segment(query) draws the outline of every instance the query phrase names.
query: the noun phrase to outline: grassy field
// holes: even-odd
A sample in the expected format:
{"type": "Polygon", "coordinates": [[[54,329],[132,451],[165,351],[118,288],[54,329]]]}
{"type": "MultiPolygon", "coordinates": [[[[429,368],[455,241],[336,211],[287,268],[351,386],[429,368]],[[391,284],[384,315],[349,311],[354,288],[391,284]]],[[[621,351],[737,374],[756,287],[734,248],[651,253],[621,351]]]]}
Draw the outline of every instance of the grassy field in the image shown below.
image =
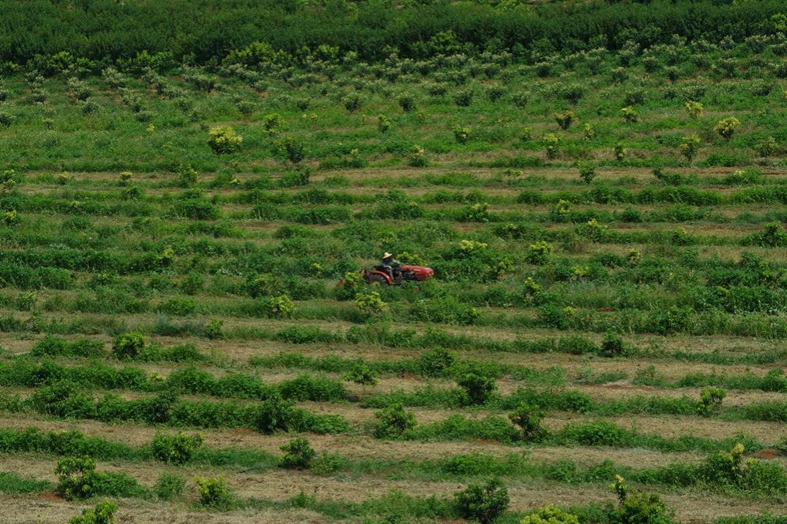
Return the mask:
{"type": "Polygon", "coordinates": [[[783,35],[736,42],[685,42],[545,55],[523,64],[507,54],[453,55],[417,60],[392,55],[380,63],[310,57],[297,67],[235,63],[203,67],[105,69],[99,77],[71,69],[46,78],[37,72],[8,74],[0,85],[0,507],[9,523],[60,523],[107,498],[116,502],[119,522],[277,523],[282,522],[447,522],[465,518],[455,493],[497,478],[511,500],[498,522],[513,523],[549,502],[579,516],[581,523],[782,522],[787,496],[787,349],[787,234],[781,226],[787,216],[787,47],[783,35]],[[383,252],[436,269],[432,281],[395,287],[368,286],[352,277],[375,264],[383,252]],[[626,506],[644,501],[640,490],[660,494],[647,518],[626,506]]]}

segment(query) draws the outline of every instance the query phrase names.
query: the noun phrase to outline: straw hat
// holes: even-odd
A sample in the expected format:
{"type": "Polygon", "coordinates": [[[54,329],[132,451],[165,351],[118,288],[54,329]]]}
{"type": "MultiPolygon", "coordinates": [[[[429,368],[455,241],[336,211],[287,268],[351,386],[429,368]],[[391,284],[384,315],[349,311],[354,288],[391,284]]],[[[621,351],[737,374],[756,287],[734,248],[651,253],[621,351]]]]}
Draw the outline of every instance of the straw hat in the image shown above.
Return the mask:
{"type": "Polygon", "coordinates": [[[385,252],[383,256],[383,260],[385,258],[392,257],[392,254],[389,252],[385,252]]]}

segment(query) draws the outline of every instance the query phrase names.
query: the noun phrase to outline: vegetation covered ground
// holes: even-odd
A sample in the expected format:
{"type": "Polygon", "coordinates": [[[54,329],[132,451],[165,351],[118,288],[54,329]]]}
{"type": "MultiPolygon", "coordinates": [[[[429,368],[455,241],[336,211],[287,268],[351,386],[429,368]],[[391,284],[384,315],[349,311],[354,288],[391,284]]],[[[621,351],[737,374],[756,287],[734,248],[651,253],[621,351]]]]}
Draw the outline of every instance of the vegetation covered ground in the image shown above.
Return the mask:
{"type": "Polygon", "coordinates": [[[0,344],[0,507],[11,522],[293,522],[564,522],[568,524],[781,523],[787,498],[786,255],[787,175],[787,16],[780,2],[524,3],[280,3],[261,14],[257,3],[103,2],[54,3],[37,1],[7,5],[8,19],[42,29],[36,39],[0,26],[0,344]],[[435,268],[433,280],[393,287],[367,286],[358,276],[388,250],[401,261],[435,268]],[[149,32],[119,31],[135,17],[149,32]],[[55,38],[67,21],[71,38],[55,38]]]}

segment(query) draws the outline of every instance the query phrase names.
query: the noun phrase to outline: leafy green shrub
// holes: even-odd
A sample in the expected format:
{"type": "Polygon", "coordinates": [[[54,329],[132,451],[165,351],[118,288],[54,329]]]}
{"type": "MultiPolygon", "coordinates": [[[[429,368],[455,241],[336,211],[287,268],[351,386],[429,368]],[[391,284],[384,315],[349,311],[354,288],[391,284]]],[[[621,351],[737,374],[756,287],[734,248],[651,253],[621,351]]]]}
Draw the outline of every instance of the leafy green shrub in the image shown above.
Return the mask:
{"type": "Polygon", "coordinates": [[[624,348],[622,337],[613,331],[607,331],[604,336],[601,346],[601,355],[608,357],[622,356],[624,348]]]}
{"type": "Polygon", "coordinates": [[[562,130],[568,130],[571,126],[577,119],[575,115],[572,111],[568,111],[564,113],[554,113],[553,116],[558,125],[562,130]]]}
{"type": "Polygon", "coordinates": [[[457,362],[457,354],[443,347],[438,346],[430,350],[423,352],[418,359],[418,367],[422,375],[429,377],[437,377],[444,376],[447,370],[457,362]]]}
{"type": "Polygon", "coordinates": [[[633,107],[629,105],[621,109],[622,115],[623,113],[624,121],[631,124],[639,122],[639,113],[633,107]]]}
{"type": "Polygon", "coordinates": [[[119,497],[140,496],[144,491],[135,480],[121,473],[100,473],[95,471],[96,463],[94,459],[87,457],[80,458],[74,457],[65,457],[58,461],[55,472],[58,477],[58,483],[55,490],[67,500],[85,499],[93,496],[106,495],[119,497]]]}
{"type": "Polygon", "coordinates": [[[363,292],[357,294],[354,302],[357,309],[363,314],[369,316],[378,316],[383,314],[387,308],[387,304],[382,299],[378,291],[372,291],[370,292],[363,292]]]}
{"type": "Polygon", "coordinates": [[[480,369],[475,371],[469,371],[462,374],[457,378],[457,384],[464,390],[465,402],[470,405],[480,405],[486,403],[491,397],[496,388],[495,378],[485,375],[480,369]]]}
{"type": "Polygon", "coordinates": [[[776,140],[773,136],[768,136],[760,141],[754,146],[754,150],[762,157],[769,157],[775,154],[778,148],[776,140]]]}
{"type": "Polygon", "coordinates": [[[471,136],[471,130],[469,127],[465,127],[457,126],[453,130],[454,137],[457,143],[462,144],[466,144],[471,136]]]}
{"type": "Polygon", "coordinates": [[[682,137],[679,147],[680,151],[689,162],[694,158],[699,148],[701,142],[698,135],[690,135],[682,137]]]}
{"type": "Polygon", "coordinates": [[[295,311],[295,305],[287,294],[283,294],[276,296],[263,298],[261,302],[262,310],[265,316],[273,318],[291,318],[295,311]]]}
{"type": "Polygon", "coordinates": [[[721,408],[723,399],[726,397],[726,391],[720,388],[714,387],[702,389],[700,395],[700,399],[697,410],[703,416],[710,416],[719,412],[721,408]]]}
{"type": "Polygon", "coordinates": [[[721,136],[725,140],[730,140],[734,134],[736,129],[740,124],[740,122],[736,117],[729,117],[719,121],[714,128],[713,131],[721,136]]]}
{"type": "Polygon", "coordinates": [[[263,434],[271,434],[277,431],[287,431],[292,423],[295,412],[292,402],[285,400],[278,394],[272,395],[261,404],[257,411],[254,422],[255,428],[263,434]]]}
{"type": "Polygon", "coordinates": [[[220,319],[211,319],[205,326],[204,333],[207,338],[211,340],[218,340],[224,338],[223,328],[224,320],[220,319]]]}
{"type": "Polygon", "coordinates": [[[553,247],[545,241],[539,241],[530,245],[524,259],[529,263],[536,265],[543,265],[547,263],[553,247]]]}
{"type": "Polygon", "coordinates": [[[384,114],[380,114],[377,118],[378,131],[383,134],[388,132],[392,126],[392,123],[388,117],[384,114]]]}
{"type": "Polygon", "coordinates": [[[205,478],[197,476],[195,479],[200,497],[199,501],[204,506],[219,509],[225,509],[229,507],[235,499],[234,495],[227,485],[226,480],[223,476],[212,478],[205,478]]]}
{"type": "Polygon", "coordinates": [[[684,107],[686,111],[692,119],[697,119],[701,117],[704,111],[703,105],[699,102],[689,100],[685,102],[684,107]]]}
{"type": "Polygon", "coordinates": [[[189,435],[179,432],[176,436],[169,435],[157,434],[152,441],[151,448],[153,456],[158,460],[167,463],[180,465],[188,462],[191,458],[193,454],[204,442],[204,438],[201,434],[189,435]]]}
{"type": "Polygon", "coordinates": [[[297,164],[305,159],[305,147],[301,141],[293,137],[287,137],[283,139],[276,141],[275,146],[279,153],[283,155],[293,164],[297,164]]]}
{"type": "Polygon", "coordinates": [[[576,164],[580,174],[580,178],[584,183],[589,184],[595,179],[597,175],[596,170],[594,165],[589,163],[584,162],[580,162],[576,164]]]}
{"type": "Polygon", "coordinates": [[[115,514],[117,510],[117,505],[109,501],[101,501],[96,505],[94,509],[84,509],[81,516],[75,516],[68,520],[68,524],[113,524],[117,521],[115,514]]]}
{"type": "Polygon", "coordinates": [[[543,411],[537,407],[529,404],[522,403],[511,413],[509,414],[509,418],[513,424],[520,428],[523,440],[528,441],[532,441],[538,439],[544,434],[544,430],[540,425],[545,415],[543,411]]]}
{"type": "Polygon", "coordinates": [[[424,148],[418,145],[414,145],[412,148],[412,153],[408,160],[408,164],[412,167],[424,167],[428,166],[429,162],[425,152],[424,148]]]}
{"type": "Polygon", "coordinates": [[[464,107],[468,107],[471,105],[475,92],[471,89],[465,89],[457,92],[454,96],[454,101],[457,106],[464,107]]]}
{"type": "Polygon", "coordinates": [[[617,476],[613,487],[618,496],[619,503],[612,516],[614,522],[622,524],[670,524],[672,520],[667,513],[666,505],[658,494],[630,489],[625,485],[623,477],[617,476]]]}
{"type": "Polygon", "coordinates": [[[464,518],[477,521],[483,524],[491,524],[506,510],[510,502],[507,489],[499,479],[492,479],[485,486],[477,485],[470,485],[463,491],[456,493],[454,498],[459,514],[464,518]]]}
{"type": "Polygon", "coordinates": [[[161,473],[154,487],[154,492],[159,500],[171,501],[182,496],[184,492],[186,481],[182,476],[170,473],[161,473]]]}
{"type": "Polygon", "coordinates": [[[375,413],[375,416],[379,421],[375,427],[374,434],[376,438],[383,439],[395,439],[401,437],[404,432],[415,427],[417,423],[414,414],[405,411],[402,404],[398,403],[387,407],[380,411],[375,413]]]}
{"type": "Polygon", "coordinates": [[[344,380],[351,381],[364,386],[372,386],[377,384],[377,373],[373,370],[363,363],[358,363],[343,377],[344,380]]]}
{"type": "Polygon", "coordinates": [[[280,447],[284,454],[279,463],[280,467],[287,469],[297,469],[302,470],[309,469],[316,455],[315,451],[311,447],[306,439],[300,438],[295,438],[288,443],[280,447]]]}
{"type": "Polygon", "coordinates": [[[520,524],[579,524],[579,520],[577,516],[563,511],[551,504],[550,504],[537,509],[536,512],[524,517],[520,524]]]}
{"type": "Polygon", "coordinates": [[[542,143],[545,149],[547,159],[555,159],[559,153],[559,149],[561,141],[561,136],[551,133],[544,136],[542,140],[542,143]]]}
{"type": "Polygon", "coordinates": [[[146,345],[146,339],[142,334],[134,332],[129,332],[118,336],[114,339],[112,349],[113,355],[117,358],[122,360],[127,359],[132,359],[140,356],[144,350],[146,345]]]}
{"type": "Polygon", "coordinates": [[[231,126],[217,126],[209,130],[209,138],[208,143],[214,153],[218,155],[234,153],[240,149],[243,139],[240,135],[239,136],[231,126]]]}

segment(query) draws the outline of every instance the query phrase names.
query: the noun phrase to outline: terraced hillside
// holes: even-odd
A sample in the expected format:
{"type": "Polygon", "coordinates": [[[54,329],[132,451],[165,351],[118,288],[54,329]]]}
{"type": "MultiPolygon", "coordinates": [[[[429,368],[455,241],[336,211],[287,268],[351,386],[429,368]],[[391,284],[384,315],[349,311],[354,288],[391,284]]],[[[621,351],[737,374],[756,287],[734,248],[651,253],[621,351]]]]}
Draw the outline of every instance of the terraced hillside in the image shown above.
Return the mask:
{"type": "Polygon", "coordinates": [[[141,59],[91,75],[74,64],[45,77],[37,70],[6,75],[0,90],[0,261],[0,510],[8,523],[60,523],[107,498],[116,503],[119,522],[445,522],[469,517],[454,494],[497,477],[511,500],[498,522],[515,522],[549,502],[579,516],[581,522],[783,522],[784,504],[787,498],[786,299],[787,170],[785,166],[787,41],[779,34],[713,43],[680,39],[645,48],[632,43],[615,52],[601,48],[515,60],[510,53],[439,53],[428,60],[392,56],[378,64],[316,50],[294,67],[236,56],[220,65],[164,67],[141,59]],[[384,252],[435,268],[435,279],[396,287],[367,286],[356,277],[384,252]],[[642,498],[637,489],[660,494],[647,519],[627,508],[642,498]]]}

